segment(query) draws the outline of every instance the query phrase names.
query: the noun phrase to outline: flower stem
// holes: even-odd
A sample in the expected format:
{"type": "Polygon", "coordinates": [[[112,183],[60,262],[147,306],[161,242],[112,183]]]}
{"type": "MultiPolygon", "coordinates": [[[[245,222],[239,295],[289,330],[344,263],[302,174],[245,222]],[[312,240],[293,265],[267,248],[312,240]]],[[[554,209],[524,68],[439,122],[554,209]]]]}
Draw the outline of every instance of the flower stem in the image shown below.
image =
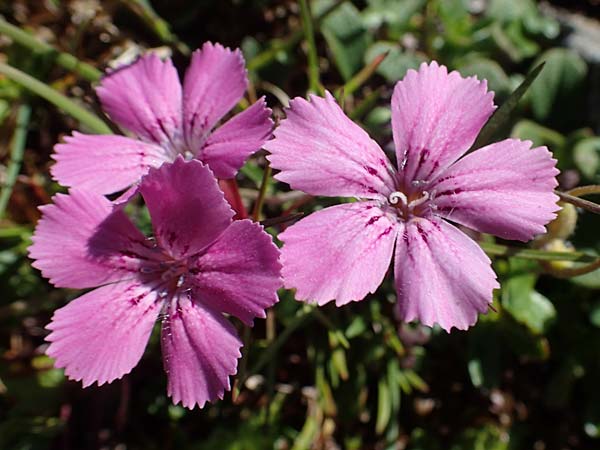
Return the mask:
{"type": "Polygon", "coordinates": [[[548,265],[544,266],[547,272],[554,276],[558,278],[569,278],[583,275],[594,271],[600,269],[600,257],[592,263],[577,267],[561,268],[554,268],[548,265]]]}
{"type": "Polygon", "coordinates": [[[190,55],[190,49],[185,43],[181,42],[177,36],[171,32],[169,24],[163,18],[158,15],[151,5],[148,0],[122,0],[120,1],[132,10],[135,14],[139,16],[162,42],[172,45],[182,54],[186,56],[190,55]]]}
{"type": "Polygon", "coordinates": [[[580,207],[586,210],[596,214],[600,214],[600,205],[590,201],[579,198],[579,196],[600,193],[600,187],[595,185],[586,186],[575,188],[567,192],[555,191],[562,201],[573,204],[575,206],[580,207]]]}
{"type": "MultiPolygon", "coordinates": [[[[295,32],[289,37],[283,40],[276,40],[271,44],[269,48],[263,51],[250,60],[248,61],[247,68],[252,71],[258,70],[265,66],[275,59],[281,53],[285,53],[288,51],[300,42],[304,36],[304,30],[302,29],[295,32]]],[[[319,15],[314,21],[317,26],[329,15],[336,10],[339,6],[348,0],[338,0],[319,15]]]]}
{"type": "Polygon", "coordinates": [[[0,73],[39,96],[45,99],[76,119],[91,131],[100,134],[113,134],[108,125],[98,117],[85,109],[48,85],[11,66],[0,62],[0,73]]]}
{"type": "Polygon", "coordinates": [[[10,160],[6,175],[6,181],[0,193],[0,219],[3,218],[5,210],[8,204],[10,198],[19,172],[21,167],[26,141],[28,127],[31,114],[31,107],[27,104],[23,104],[18,107],[15,130],[10,144],[11,152],[10,160]]]}
{"type": "Polygon", "coordinates": [[[267,160],[267,164],[264,169],[263,176],[258,196],[254,206],[253,213],[253,219],[258,222],[260,220],[262,209],[264,202],[268,185],[269,180],[271,173],[271,168],[267,160]]]}
{"type": "Polygon", "coordinates": [[[103,73],[91,65],[81,61],[71,54],[59,51],[50,45],[38,39],[29,33],[16,26],[11,24],[0,16],[0,33],[9,37],[16,43],[33,51],[47,54],[52,56],[55,62],[66,69],[74,72],[83,78],[91,82],[99,80],[103,73]]]}
{"type": "Polygon", "coordinates": [[[600,194],[600,185],[587,185],[585,186],[580,186],[566,191],[566,194],[576,197],[584,196],[585,195],[600,194]]]}
{"type": "Polygon", "coordinates": [[[320,79],[318,57],[315,40],[312,15],[307,0],[299,0],[303,27],[306,41],[308,48],[307,56],[308,58],[308,69],[309,91],[310,92],[321,94],[323,89],[320,83],[320,79]]]}
{"type": "Polygon", "coordinates": [[[581,252],[561,252],[537,250],[526,248],[512,247],[493,243],[483,242],[479,242],[479,244],[486,253],[491,256],[501,256],[514,257],[524,259],[529,259],[541,261],[563,261],[586,262],[592,262],[596,261],[596,257],[587,253],[581,252]]]}
{"type": "Polygon", "coordinates": [[[247,373],[240,377],[239,386],[243,386],[250,375],[257,373],[270,361],[274,358],[277,352],[285,343],[296,329],[305,323],[309,319],[314,317],[313,314],[316,308],[310,305],[306,305],[298,311],[296,315],[291,321],[277,337],[262,353],[259,359],[253,367],[247,373]]]}
{"type": "Polygon", "coordinates": [[[369,64],[364,67],[354,76],[350,80],[337,90],[336,95],[337,100],[340,101],[354,92],[364,84],[375,72],[380,65],[389,54],[389,50],[380,54],[372,60],[369,64]]]}

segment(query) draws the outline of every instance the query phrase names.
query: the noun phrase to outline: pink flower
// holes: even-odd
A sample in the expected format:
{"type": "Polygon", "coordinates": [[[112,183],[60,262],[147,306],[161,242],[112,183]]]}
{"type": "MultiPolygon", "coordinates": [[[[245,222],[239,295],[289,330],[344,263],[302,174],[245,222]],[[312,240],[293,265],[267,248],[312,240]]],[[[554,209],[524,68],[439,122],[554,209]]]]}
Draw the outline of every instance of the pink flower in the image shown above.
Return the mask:
{"type": "Polygon", "coordinates": [[[280,170],[276,178],[312,195],[355,197],[363,201],[341,204],[316,212],[292,226],[279,236],[284,243],[282,254],[284,286],[296,289],[296,298],[321,305],[335,299],[338,306],[361,299],[378,288],[384,278],[395,250],[394,272],[399,316],[406,321],[418,320],[431,327],[435,322],[448,331],[453,327],[465,329],[475,323],[478,313],[486,312],[498,285],[489,259],[475,242],[448,221],[508,239],[526,241],[542,231],[558,209],[553,189],[556,185],[556,162],[545,147],[531,148],[531,142],[508,139],[485,147],[463,157],[494,110],[493,93],[487,91],[487,82],[461,76],[434,62],[411,71],[396,85],[392,100],[392,125],[398,168],[393,166],[379,146],[358,126],[347,118],[328,92],[326,98],[312,97],[310,102],[300,98],[293,100],[287,116],[275,133],[275,139],[266,144],[272,167],[280,170]]]}
{"type": "Polygon", "coordinates": [[[173,164],[167,163],[143,176],[139,189],[152,218],[154,239],[143,236],[125,214],[121,206],[116,207],[100,194],[80,189],[72,189],[69,195],[58,194],[53,205],[44,206],[29,252],[35,266],[57,287],[96,288],[56,311],[48,328],[52,331],[46,339],[51,343],[47,352],[71,379],[82,380],[84,386],[108,383],[130,372],[140,359],[157,318],[162,320],[161,338],[164,366],[169,378],[168,393],[175,402],[190,408],[221,397],[229,385],[229,376],[235,374],[241,343],[235,329],[222,314],[232,314],[250,326],[255,317],[265,317],[265,309],[277,302],[277,290],[281,285],[278,249],[260,225],[249,220],[232,221],[233,212],[225,201],[210,170],[198,161],[184,162],[180,156],[173,164]]]}
{"type": "Polygon", "coordinates": [[[242,98],[248,83],[243,58],[239,50],[232,51],[217,44],[205,43],[202,48],[194,52],[182,86],[171,60],[162,61],[155,55],[144,56],[131,65],[117,70],[104,77],[97,91],[103,108],[113,121],[136,134],[138,139],[113,135],[86,135],[75,132],[72,137],[65,138],[66,143],[56,145],[54,157],[56,163],[51,169],[53,177],[61,184],[107,194],[122,190],[136,183],[152,167],[158,167],[164,162],[173,162],[178,155],[198,159],[208,165],[218,178],[233,178],[248,157],[261,148],[272,132],[271,110],[266,107],[264,98],[218,127],[218,123],[242,98]]]}

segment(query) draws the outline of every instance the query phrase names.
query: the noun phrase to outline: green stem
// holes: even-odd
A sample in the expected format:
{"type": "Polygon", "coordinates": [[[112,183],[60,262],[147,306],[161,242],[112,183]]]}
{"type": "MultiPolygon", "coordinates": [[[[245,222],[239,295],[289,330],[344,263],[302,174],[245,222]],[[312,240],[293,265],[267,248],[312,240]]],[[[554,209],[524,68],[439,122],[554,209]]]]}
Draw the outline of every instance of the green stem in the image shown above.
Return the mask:
{"type": "Polygon", "coordinates": [[[320,82],[319,65],[314,33],[313,20],[307,0],[300,0],[300,8],[304,33],[308,49],[307,55],[308,59],[308,69],[309,91],[310,92],[321,94],[322,92],[322,87],[320,82]]]}
{"type": "Polygon", "coordinates": [[[78,120],[92,132],[100,134],[111,134],[112,132],[106,123],[96,116],[46,84],[15,68],[9,65],[0,62],[0,73],[53,104],[57,107],[78,120]]]}
{"type": "Polygon", "coordinates": [[[595,261],[589,264],[577,267],[557,268],[547,265],[544,266],[547,272],[554,276],[558,278],[570,278],[583,275],[594,271],[600,269],[600,258],[595,261]]]}
{"type": "Polygon", "coordinates": [[[244,325],[243,337],[242,356],[238,365],[238,375],[235,380],[232,390],[232,402],[236,403],[240,392],[244,384],[248,377],[247,372],[248,354],[250,349],[251,331],[250,327],[244,325]]]}
{"type": "Polygon", "coordinates": [[[600,194],[600,185],[588,185],[584,186],[580,186],[566,191],[566,194],[576,197],[587,195],[600,194]]]}
{"type": "Polygon", "coordinates": [[[541,261],[563,261],[586,262],[591,262],[596,261],[596,256],[581,252],[556,252],[540,250],[536,250],[527,248],[512,247],[493,243],[483,242],[479,242],[479,244],[486,253],[491,256],[501,256],[514,257],[524,259],[529,259],[541,261]]]}
{"type": "Polygon", "coordinates": [[[162,18],[155,11],[147,0],[121,0],[130,10],[140,17],[162,42],[174,45],[176,49],[186,56],[190,54],[190,49],[185,43],[181,42],[175,34],[171,32],[169,24],[162,18]]]}
{"type": "Polygon", "coordinates": [[[372,110],[377,103],[377,102],[381,97],[381,89],[376,89],[367,95],[366,95],[364,99],[356,105],[354,109],[347,114],[351,119],[355,120],[359,119],[364,116],[368,112],[372,110]]]}
{"type": "Polygon", "coordinates": [[[269,361],[274,358],[277,352],[285,343],[296,329],[300,327],[307,320],[312,317],[312,314],[316,308],[307,305],[303,308],[302,308],[286,327],[277,337],[262,353],[259,359],[249,372],[240,378],[239,386],[243,386],[250,375],[258,373],[269,361]]]}
{"type": "Polygon", "coordinates": [[[28,127],[31,114],[31,107],[27,104],[21,104],[18,109],[15,129],[10,146],[11,150],[11,156],[6,175],[6,181],[0,193],[0,219],[3,218],[5,210],[8,204],[10,198],[19,172],[21,167],[26,141],[28,127]]]}
{"type": "Polygon", "coordinates": [[[29,33],[16,26],[9,23],[4,18],[0,17],[0,33],[10,37],[14,42],[35,52],[45,53],[51,55],[56,63],[68,70],[73,71],[86,80],[93,82],[99,80],[103,73],[91,65],[81,61],[71,54],[59,51],[50,45],[38,39],[29,33]]]}
{"type": "MultiPolygon", "coordinates": [[[[247,69],[251,71],[255,71],[260,69],[268,64],[275,59],[280,52],[286,52],[293,48],[301,41],[305,34],[304,29],[295,31],[288,39],[274,41],[269,48],[260,53],[250,60],[248,62],[247,69]]],[[[329,15],[347,0],[338,0],[319,15],[315,20],[315,25],[317,26],[329,15]]]]}
{"type": "Polygon", "coordinates": [[[256,222],[260,221],[261,213],[265,198],[269,180],[271,173],[271,168],[267,160],[267,164],[263,172],[263,176],[258,196],[254,206],[253,213],[253,217],[256,222]]]}
{"type": "Polygon", "coordinates": [[[386,51],[373,59],[369,64],[362,68],[359,72],[340,88],[337,90],[336,97],[339,101],[356,91],[359,88],[373,75],[379,66],[385,59],[388,55],[390,51],[386,51]]]}
{"type": "Polygon", "coordinates": [[[351,347],[347,339],[341,330],[337,328],[335,324],[319,309],[315,307],[314,313],[315,317],[333,333],[342,345],[344,347],[347,349],[351,347]]]}

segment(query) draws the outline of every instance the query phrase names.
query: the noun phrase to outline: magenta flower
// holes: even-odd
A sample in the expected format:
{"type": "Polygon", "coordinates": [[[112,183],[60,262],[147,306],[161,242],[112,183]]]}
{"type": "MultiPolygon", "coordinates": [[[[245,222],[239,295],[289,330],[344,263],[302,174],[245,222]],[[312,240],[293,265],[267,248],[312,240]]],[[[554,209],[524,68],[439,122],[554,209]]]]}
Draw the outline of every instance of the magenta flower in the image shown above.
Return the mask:
{"type": "Polygon", "coordinates": [[[233,178],[249,156],[261,148],[272,132],[271,110],[266,107],[264,98],[218,127],[218,123],[242,98],[248,83],[243,58],[239,50],[232,51],[217,44],[205,43],[202,48],[194,52],[182,88],[177,73],[170,60],[162,61],[155,55],[143,56],[134,63],[111,73],[103,78],[97,92],[104,109],[113,121],[136,134],[137,139],[122,136],[73,134],[65,139],[66,143],[56,145],[53,157],[57,162],[51,169],[53,177],[61,184],[107,194],[122,190],[136,183],[152,167],[158,167],[164,162],[173,162],[178,155],[198,159],[208,165],[218,178],[233,178]]]}
{"type": "Polygon", "coordinates": [[[46,339],[51,343],[47,352],[71,379],[82,380],[84,386],[108,383],[130,372],[140,359],[157,318],[162,320],[161,338],[164,366],[168,376],[168,395],[188,408],[222,397],[229,384],[229,376],[235,374],[241,345],[235,329],[222,313],[231,314],[251,326],[254,317],[265,317],[265,309],[277,302],[277,290],[281,285],[278,249],[260,225],[249,220],[232,221],[233,212],[225,201],[212,173],[199,161],[184,162],[180,156],[173,164],[167,163],[143,176],[139,189],[152,218],[154,238],[145,238],[120,208],[116,207],[100,194],[80,189],[72,189],[69,195],[58,194],[53,205],[44,206],[29,252],[35,266],[57,287],[96,288],[56,311],[48,328],[52,331],[46,339]]]}
{"type": "Polygon", "coordinates": [[[363,201],[337,205],[314,213],[290,227],[278,237],[284,242],[282,253],[284,286],[296,289],[296,298],[321,305],[335,299],[337,306],[362,299],[380,285],[388,269],[395,248],[394,272],[399,316],[406,321],[418,320],[431,327],[435,322],[448,331],[453,327],[465,329],[476,322],[478,312],[486,312],[498,285],[489,259],[478,245],[449,221],[504,238],[526,241],[542,231],[558,209],[553,189],[556,185],[556,162],[545,147],[531,148],[531,142],[509,139],[489,145],[463,157],[494,110],[493,93],[487,91],[487,82],[461,76],[434,62],[411,71],[396,85],[392,100],[392,125],[398,168],[393,166],[379,146],[358,126],[346,117],[329,92],[325,99],[312,96],[310,103],[300,97],[292,101],[287,117],[275,131],[275,139],[266,144],[272,167],[280,170],[276,178],[312,195],[355,197],[363,201]]]}

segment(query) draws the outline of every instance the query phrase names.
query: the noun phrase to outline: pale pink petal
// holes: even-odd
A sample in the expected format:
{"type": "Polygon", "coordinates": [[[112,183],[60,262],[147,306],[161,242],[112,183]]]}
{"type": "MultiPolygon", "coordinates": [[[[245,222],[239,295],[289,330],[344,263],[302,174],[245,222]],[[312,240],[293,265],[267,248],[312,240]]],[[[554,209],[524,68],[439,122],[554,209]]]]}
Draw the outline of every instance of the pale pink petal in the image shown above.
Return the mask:
{"type": "Polygon", "coordinates": [[[456,163],[441,175],[439,180],[432,183],[433,202],[439,215],[482,232],[493,234],[503,238],[527,241],[546,230],[544,226],[555,217],[555,213],[559,208],[556,203],[558,198],[552,191],[557,185],[556,176],[558,172],[555,166],[556,162],[546,147],[531,148],[532,142],[509,139],[482,148],[468,155],[456,163]]]}
{"type": "Polygon", "coordinates": [[[424,182],[430,180],[462,155],[470,148],[481,129],[494,110],[493,92],[488,92],[486,80],[479,82],[475,77],[463,78],[455,71],[448,74],[446,67],[433,62],[428,65],[423,63],[418,71],[409,70],[405,78],[396,84],[392,99],[392,127],[400,173],[407,187],[414,181],[424,182]]]}
{"type": "Polygon", "coordinates": [[[270,118],[271,110],[267,107],[262,97],[252,106],[230,119],[210,134],[203,148],[196,156],[200,160],[209,165],[216,177],[223,179],[233,178],[249,156],[259,150],[271,135],[273,123],[270,118]]]}
{"type": "Polygon", "coordinates": [[[190,151],[195,152],[200,150],[211,130],[222,117],[232,109],[243,96],[248,83],[244,61],[243,57],[239,49],[231,50],[220,45],[206,42],[201,48],[193,53],[191,63],[185,75],[183,93],[183,117],[185,138],[190,151]]]}
{"type": "Polygon", "coordinates": [[[381,283],[390,265],[398,224],[394,222],[377,206],[376,202],[358,202],[337,205],[311,214],[288,228],[279,237],[284,243],[282,250],[282,271],[285,288],[296,289],[296,298],[321,305],[335,299],[338,306],[353,301],[361,300],[369,293],[373,293],[381,283]]]}
{"type": "Polygon", "coordinates": [[[464,330],[476,322],[478,314],[486,312],[492,300],[492,290],[499,287],[489,259],[478,245],[460,230],[442,220],[415,219],[405,224],[404,230],[398,234],[395,261],[395,280],[398,296],[397,306],[400,318],[405,321],[419,320],[423,325],[432,326],[436,323],[449,332],[452,327],[464,330]]]}
{"type": "Polygon", "coordinates": [[[164,366],[168,376],[168,394],[175,404],[181,402],[183,406],[191,409],[197,404],[200,408],[208,401],[222,399],[225,391],[230,389],[229,376],[234,375],[237,369],[237,360],[241,355],[240,350],[242,343],[237,334],[235,329],[221,314],[210,307],[193,301],[184,292],[173,299],[167,316],[163,321],[161,336],[164,366]]]}
{"type": "Polygon", "coordinates": [[[141,57],[131,65],[118,69],[103,78],[96,91],[104,109],[113,121],[137,134],[144,139],[174,150],[180,147],[182,140],[182,98],[181,87],[177,72],[170,60],[162,61],[154,54],[149,54],[141,57]]]}
{"type": "Polygon", "coordinates": [[[233,315],[250,325],[255,317],[265,318],[265,309],[270,307],[278,301],[277,290],[282,285],[280,275],[281,266],[278,261],[279,251],[270,237],[259,224],[246,219],[233,222],[218,239],[194,264],[194,282],[199,297],[206,304],[217,310],[233,315]]]}
{"type": "Polygon", "coordinates": [[[230,225],[234,213],[226,202],[214,176],[207,166],[196,160],[185,161],[179,156],[172,164],[166,163],[157,169],[153,169],[141,180],[140,191],[148,208],[153,224],[154,234],[160,247],[167,250],[175,257],[189,256],[200,251],[215,240],[230,225]]]}
{"type": "Polygon", "coordinates": [[[274,178],[289,184],[293,188],[313,195],[344,196],[377,199],[385,199],[394,189],[394,176],[395,170],[378,144],[369,137],[367,133],[345,115],[331,94],[327,92],[325,98],[311,96],[309,102],[299,97],[291,101],[287,116],[275,130],[275,139],[267,142],[264,147],[272,154],[267,157],[273,168],[281,171],[274,178]]]}
{"type": "Polygon", "coordinates": [[[53,331],[45,338],[51,343],[46,353],[55,359],[55,367],[65,368],[65,373],[70,379],[81,380],[84,388],[96,382],[100,385],[111,382],[130,372],[137,364],[142,356],[161,307],[157,294],[148,287],[137,283],[121,282],[100,287],[74,300],[64,307],[56,310],[47,328],[53,331]]]}
{"type": "Polygon", "coordinates": [[[144,237],[134,226],[121,209],[114,207],[103,195],[71,189],[70,195],[58,194],[54,197],[54,204],[44,206],[40,208],[43,214],[32,237],[33,244],[29,247],[29,256],[36,261],[32,265],[42,271],[42,274],[58,287],[81,288],[95,287],[101,284],[132,277],[139,269],[139,255],[146,252],[144,237]]]}
{"type": "Polygon", "coordinates": [[[64,186],[75,187],[93,191],[102,194],[110,194],[127,188],[138,181],[148,171],[149,167],[159,167],[164,161],[172,160],[167,151],[157,145],[117,135],[87,135],[75,132],[71,136],[65,137],[65,143],[56,144],[53,158],[57,163],[50,168],[54,179],[64,186]]]}

